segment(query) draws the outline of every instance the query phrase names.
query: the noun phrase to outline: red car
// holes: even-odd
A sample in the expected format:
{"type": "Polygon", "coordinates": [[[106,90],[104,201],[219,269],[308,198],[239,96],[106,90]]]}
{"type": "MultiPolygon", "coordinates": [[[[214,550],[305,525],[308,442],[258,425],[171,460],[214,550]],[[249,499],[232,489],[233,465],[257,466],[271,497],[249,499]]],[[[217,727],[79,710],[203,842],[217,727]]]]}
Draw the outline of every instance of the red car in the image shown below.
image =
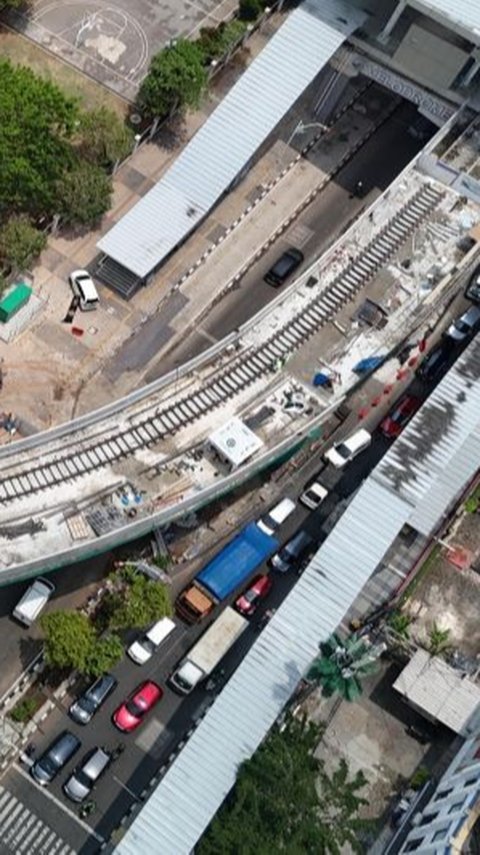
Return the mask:
{"type": "Polygon", "coordinates": [[[246,616],[252,615],[256,610],[260,601],[266,597],[272,588],[273,582],[269,574],[255,576],[250,586],[235,602],[235,607],[237,611],[246,616]]]}
{"type": "Polygon", "coordinates": [[[394,438],[398,436],[402,430],[418,409],[422,402],[420,398],[407,394],[400,399],[396,404],[394,408],[381,423],[379,429],[387,437],[394,438]]]}
{"type": "Polygon", "coordinates": [[[137,728],[141,723],[146,714],[162,699],[163,691],[157,684],[152,681],[145,681],[139,685],[129,697],[113,714],[113,722],[120,731],[130,732],[137,728]]]}

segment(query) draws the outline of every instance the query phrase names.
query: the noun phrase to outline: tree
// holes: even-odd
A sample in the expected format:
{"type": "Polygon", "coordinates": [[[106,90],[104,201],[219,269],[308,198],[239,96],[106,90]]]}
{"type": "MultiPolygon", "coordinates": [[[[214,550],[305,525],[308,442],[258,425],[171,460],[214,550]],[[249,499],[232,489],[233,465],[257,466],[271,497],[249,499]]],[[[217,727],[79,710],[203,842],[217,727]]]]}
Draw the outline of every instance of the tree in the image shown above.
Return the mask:
{"type": "Polygon", "coordinates": [[[95,677],[107,672],[119,662],[123,656],[124,649],[121,639],[116,635],[111,634],[104,637],[97,638],[86,659],[85,666],[85,673],[90,676],[95,677]]]}
{"type": "Polygon", "coordinates": [[[206,27],[201,29],[199,38],[197,44],[201,47],[203,54],[205,63],[209,64],[213,59],[222,57],[227,54],[228,50],[240,42],[246,31],[246,23],[238,19],[234,19],[229,22],[223,22],[217,27],[206,27]]]}
{"type": "Polygon", "coordinates": [[[253,21],[257,19],[263,9],[263,3],[259,0],[240,0],[239,7],[239,19],[246,21],[253,21]]]}
{"type": "Polygon", "coordinates": [[[185,39],[178,39],[174,44],[165,48],[153,57],[148,73],[141,85],[138,96],[138,107],[152,117],[161,117],[167,115],[175,108],[190,107],[197,107],[207,83],[207,73],[203,63],[203,53],[201,48],[198,44],[185,39]]]}
{"type": "Polygon", "coordinates": [[[83,673],[88,673],[87,668],[88,657],[90,656],[95,645],[96,633],[88,618],[79,612],[73,611],[58,611],[44,615],[40,620],[41,627],[45,634],[45,657],[48,663],[59,668],[74,668],[83,673]]]}
{"type": "Polygon", "coordinates": [[[111,205],[112,188],[111,177],[106,174],[99,166],[79,160],[74,167],[62,177],[57,184],[58,204],[58,212],[66,225],[78,225],[95,226],[111,205]]]}
{"type": "Polygon", "coordinates": [[[78,115],[76,102],[66,97],[57,86],[36,76],[30,69],[12,65],[7,61],[0,61],[0,183],[0,219],[4,220],[13,213],[25,213],[35,218],[55,213],[57,181],[73,163],[73,152],[69,141],[78,115]]]}
{"type": "Polygon", "coordinates": [[[99,638],[87,616],[75,611],[51,612],[40,619],[41,627],[45,634],[45,658],[48,663],[61,669],[69,668],[77,670],[86,675],[97,676],[108,670],[120,660],[123,654],[123,645],[118,637],[113,635],[99,638]]]}
{"type": "Polygon", "coordinates": [[[18,8],[25,5],[25,0],[0,0],[0,11],[5,8],[18,8]]]}
{"type": "Polygon", "coordinates": [[[119,160],[124,160],[132,150],[133,134],[114,112],[104,107],[95,110],[81,113],[76,135],[76,144],[81,158],[105,169],[109,169],[119,160]]]}
{"type": "Polygon", "coordinates": [[[144,575],[127,566],[120,572],[121,585],[108,599],[106,605],[108,616],[108,626],[113,629],[142,628],[165,616],[169,616],[173,613],[168,590],[165,585],[149,579],[144,575]]]}
{"type": "Polygon", "coordinates": [[[360,771],[352,779],[344,760],[331,776],[326,772],[323,762],[313,755],[323,732],[319,725],[288,717],[283,731],[275,727],[260,748],[240,769],[235,786],[198,845],[198,855],[270,855],[274,852],[285,852],[291,855],[339,853],[347,844],[355,851],[361,851],[358,839],[359,832],[367,827],[367,823],[358,818],[358,809],[367,802],[358,794],[366,782],[360,771]]]}
{"type": "Polygon", "coordinates": [[[17,215],[11,217],[0,229],[0,260],[4,269],[22,270],[29,267],[31,263],[42,251],[45,247],[47,242],[46,234],[36,229],[25,215],[17,215]]]}
{"type": "Polygon", "coordinates": [[[313,661],[307,674],[307,680],[315,681],[320,685],[325,696],[330,697],[337,692],[346,700],[350,701],[354,700],[362,693],[361,678],[375,671],[377,666],[375,661],[384,649],[383,645],[372,646],[363,639],[354,634],[345,640],[334,634],[325,642],[320,644],[321,655],[313,661]]]}

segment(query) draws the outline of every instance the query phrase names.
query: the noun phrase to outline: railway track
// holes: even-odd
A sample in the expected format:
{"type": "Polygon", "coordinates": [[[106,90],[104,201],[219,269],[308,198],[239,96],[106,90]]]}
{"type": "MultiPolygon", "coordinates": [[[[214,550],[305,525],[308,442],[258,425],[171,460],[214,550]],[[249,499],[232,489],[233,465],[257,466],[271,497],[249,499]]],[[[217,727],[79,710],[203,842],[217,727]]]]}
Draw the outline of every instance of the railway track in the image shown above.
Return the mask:
{"type": "Polygon", "coordinates": [[[342,306],[353,298],[391,257],[434,208],[443,195],[443,190],[425,185],[413,195],[372,240],[348,265],[322,293],[312,298],[310,303],[264,343],[240,356],[216,376],[207,381],[200,389],[170,405],[144,416],[137,422],[113,435],[88,441],[74,452],[58,453],[25,471],[13,472],[0,477],[0,504],[22,498],[76,479],[132,455],[138,450],[152,446],[182,429],[235,396],[264,375],[268,375],[277,362],[291,354],[333,317],[342,306]]]}

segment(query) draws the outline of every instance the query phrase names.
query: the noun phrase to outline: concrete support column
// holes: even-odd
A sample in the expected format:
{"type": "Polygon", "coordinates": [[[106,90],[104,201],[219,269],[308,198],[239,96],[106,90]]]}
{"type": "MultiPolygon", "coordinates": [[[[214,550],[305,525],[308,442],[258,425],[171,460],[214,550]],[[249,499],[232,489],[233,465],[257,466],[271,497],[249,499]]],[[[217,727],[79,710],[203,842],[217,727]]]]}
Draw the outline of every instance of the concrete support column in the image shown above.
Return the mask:
{"type": "Polygon", "coordinates": [[[377,38],[379,42],[383,43],[387,42],[390,36],[393,29],[398,21],[404,10],[406,5],[406,0],[399,0],[398,4],[387,22],[385,26],[377,38]]]}
{"type": "Polygon", "coordinates": [[[476,58],[473,63],[469,70],[463,79],[462,84],[460,84],[464,87],[468,87],[477,73],[480,67],[480,60],[476,58]]]}

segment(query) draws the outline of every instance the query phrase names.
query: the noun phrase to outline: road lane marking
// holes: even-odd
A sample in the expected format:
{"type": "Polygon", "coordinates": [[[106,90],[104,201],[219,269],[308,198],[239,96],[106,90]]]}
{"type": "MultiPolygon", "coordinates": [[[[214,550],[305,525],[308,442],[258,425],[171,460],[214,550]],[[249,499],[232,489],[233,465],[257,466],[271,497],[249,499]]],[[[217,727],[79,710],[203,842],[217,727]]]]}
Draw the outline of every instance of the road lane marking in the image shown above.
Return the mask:
{"type": "Polygon", "coordinates": [[[86,831],[95,838],[98,842],[103,843],[107,841],[90,826],[85,822],[75,813],[54,795],[46,789],[39,786],[21,767],[14,763],[13,768],[32,785],[36,787],[42,794],[60,808],[73,819],[86,831]]]}

